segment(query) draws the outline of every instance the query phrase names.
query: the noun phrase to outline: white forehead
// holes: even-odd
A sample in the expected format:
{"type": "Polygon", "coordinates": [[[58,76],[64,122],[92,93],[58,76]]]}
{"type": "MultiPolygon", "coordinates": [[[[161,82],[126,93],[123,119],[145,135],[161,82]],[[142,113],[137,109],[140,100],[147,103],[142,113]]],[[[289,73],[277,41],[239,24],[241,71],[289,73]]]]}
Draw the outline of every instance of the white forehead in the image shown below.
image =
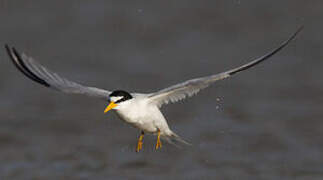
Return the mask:
{"type": "Polygon", "coordinates": [[[114,102],[115,102],[123,98],[123,96],[113,96],[109,98],[111,99],[110,100],[114,102]]]}

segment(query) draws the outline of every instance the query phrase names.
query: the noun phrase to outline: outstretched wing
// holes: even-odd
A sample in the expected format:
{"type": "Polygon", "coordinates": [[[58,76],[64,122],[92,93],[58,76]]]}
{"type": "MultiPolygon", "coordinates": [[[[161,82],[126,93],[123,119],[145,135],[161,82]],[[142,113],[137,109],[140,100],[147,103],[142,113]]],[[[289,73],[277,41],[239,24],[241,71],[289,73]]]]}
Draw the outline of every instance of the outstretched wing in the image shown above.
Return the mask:
{"type": "Polygon", "coordinates": [[[193,79],[174,85],[156,92],[149,95],[150,102],[155,104],[159,106],[159,107],[170,102],[174,103],[187,97],[191,97],[203,89],[215,82],[229,77],[239,72],[243,71],[252,67],[268,59],[275,54],[284,48],[290,41],[294,39],[297,35],[303,28],[302,26],[288,39],[285,41],[278,47],[272,50],[268,53],[248,63],[236,68],[217,74],[209,76],[193,79]]]}
{"type": "Polygon", "coordinates": [[[110,91],[105,90],[93,87],[88,87],[66,79],[51,71],[41,65],[32,58],[24,54],[19,54],[17,50],[13,47],[10,47],[6,44],[5,47],[9,56],[16,68],[26,76],[32,80],[44,86],[63,92],[67,93],[82,94],[95,97],[107,99],[109,97],[110,91]]]}

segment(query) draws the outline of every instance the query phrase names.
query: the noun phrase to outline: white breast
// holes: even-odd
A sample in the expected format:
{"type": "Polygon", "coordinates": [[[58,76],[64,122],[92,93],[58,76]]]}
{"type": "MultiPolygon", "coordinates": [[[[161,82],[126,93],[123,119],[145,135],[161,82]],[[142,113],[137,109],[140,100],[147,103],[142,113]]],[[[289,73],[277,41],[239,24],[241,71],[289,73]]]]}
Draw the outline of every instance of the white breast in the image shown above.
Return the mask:
{"type": "Polygon", "coordinates": [[[147,98],[144,96],[138,96],[131,99],[123,102],[118,105],[115,109],[116,112],[122,120],[142,130],[153,133],[157,131],[157,129],[164,130],[165,130],[169,129],[166,121],[164,117],[157,106],[152,104],[149,104],[147,98]]]}

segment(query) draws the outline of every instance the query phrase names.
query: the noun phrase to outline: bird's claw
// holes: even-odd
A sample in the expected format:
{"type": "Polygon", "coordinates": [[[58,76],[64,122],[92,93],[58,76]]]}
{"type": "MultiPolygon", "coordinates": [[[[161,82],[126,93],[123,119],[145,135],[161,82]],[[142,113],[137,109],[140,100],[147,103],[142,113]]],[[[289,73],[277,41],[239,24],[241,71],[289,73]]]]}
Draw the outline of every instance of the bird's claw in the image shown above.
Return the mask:
{"type": "Polygon", "coordinates": [[[136,152],[138,152],[142,149],[143,141],[144,133],[142,133],[139,138],[138,141],[136,152]]]}
{"type": "Polygon", "coordinates": [[[160,131],[158,131],[157,141],[156,146],[156,150],[157,150],[162,147],[162,144],[160,140],[160,131]]]}

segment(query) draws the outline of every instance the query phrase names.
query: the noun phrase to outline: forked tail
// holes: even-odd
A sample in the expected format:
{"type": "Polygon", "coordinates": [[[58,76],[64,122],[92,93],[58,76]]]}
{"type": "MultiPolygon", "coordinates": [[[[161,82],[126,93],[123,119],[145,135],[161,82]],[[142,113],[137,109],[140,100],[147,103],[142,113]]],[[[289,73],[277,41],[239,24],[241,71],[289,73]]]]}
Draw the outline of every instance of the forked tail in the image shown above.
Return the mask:
{"type": "Polygon", "coordinates": [[[186,141],[178,135],[173,132],[171,132],[170,135],[164,136],[162,136],[162,139],[166,140],[169,143],[176,146],[176,147],[180,147],[178,143],[178,142],[182,144],[188,145],[192,145],[192,144],[186,141]]]}

